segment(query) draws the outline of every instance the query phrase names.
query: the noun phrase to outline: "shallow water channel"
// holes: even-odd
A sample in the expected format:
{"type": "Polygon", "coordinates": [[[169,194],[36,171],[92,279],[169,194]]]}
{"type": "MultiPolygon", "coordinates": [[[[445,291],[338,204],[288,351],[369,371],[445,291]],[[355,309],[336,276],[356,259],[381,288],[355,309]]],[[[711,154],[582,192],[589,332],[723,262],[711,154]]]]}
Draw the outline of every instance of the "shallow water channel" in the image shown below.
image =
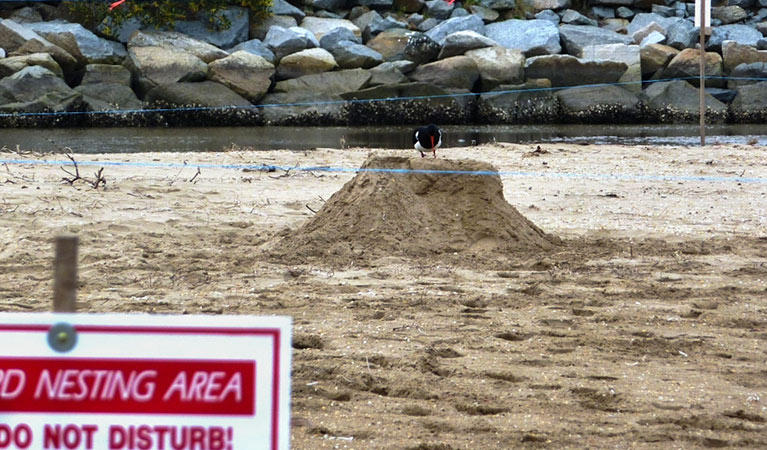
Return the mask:
{"type": "MultiPolygon", "coordinates": [[[[222,151],[240,147],[258,150],[280,149],[303,150],[318,148],[365,147],[374,148],[411,148],[412,126],[383,126],[379,127],[248,127],[150,128],[30,129],[0,129],[0,148],[50,152],[67,148],[76,153],[109,153],[222,151]]],[[[444,126],[443,147],[456,147],[501,142],[519,143],[570,142],[605,143],[635,145],[700,145],[699,125],[587,125],[465,126],[444,126]]],[[[767,145],[767,124],[751,125],[711,125],[706,127],[706,144],[733,143],[767,145]]]]}

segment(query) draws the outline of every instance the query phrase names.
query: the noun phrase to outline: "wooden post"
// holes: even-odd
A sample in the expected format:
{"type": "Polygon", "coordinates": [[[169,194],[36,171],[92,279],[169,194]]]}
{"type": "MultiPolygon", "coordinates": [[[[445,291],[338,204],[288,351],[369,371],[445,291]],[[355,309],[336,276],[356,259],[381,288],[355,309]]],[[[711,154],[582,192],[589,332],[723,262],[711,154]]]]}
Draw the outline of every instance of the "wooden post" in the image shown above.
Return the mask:
{"type": "Polygon", "coordinates": [[[700,27],[700,68],[699,86],[700,108],[699,116],[700,126],[700,143],[701,147],[705,146],[705,115],[706,111],[705,100],[705,57],[706,53],[705,46],[706,22],[706,11],[709,0],[698,0],[700,3],[699,13],[700,27]]]}
{"type": "Polygon", "coordinates": [[[77,278],[77,269],[78,237],[71,235],[56,236],[54,267],[54,289],[53,312],[75,312],[76,308],[77,278]]]}

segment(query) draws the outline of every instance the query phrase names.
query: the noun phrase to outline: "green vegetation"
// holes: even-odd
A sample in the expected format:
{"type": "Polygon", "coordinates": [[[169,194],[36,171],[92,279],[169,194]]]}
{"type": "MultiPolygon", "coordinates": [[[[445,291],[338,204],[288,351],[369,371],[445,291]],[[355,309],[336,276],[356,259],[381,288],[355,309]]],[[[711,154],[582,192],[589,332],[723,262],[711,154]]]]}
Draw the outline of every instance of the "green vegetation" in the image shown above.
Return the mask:
{"type": "Polygon", "coordinates": [[[212,29],[226,29],[231,26],[231,22],[221,13],[229,6],[241,6],[249,9],[254,18],[263,19],[271,14],[272,0],[194,0],[188,1],[176,0],[126,1],[110,11],[109,7],[110,3],[100,2],[65,1],[70,13],[86,26],[95,26],[103,23],[102,32],[108,35],[112,34],[113,28],[118,27],[128,19],[138,19],[145,25],[163,29],[172,28],[177,21],[201,19],[205,20],[212,29]]]}

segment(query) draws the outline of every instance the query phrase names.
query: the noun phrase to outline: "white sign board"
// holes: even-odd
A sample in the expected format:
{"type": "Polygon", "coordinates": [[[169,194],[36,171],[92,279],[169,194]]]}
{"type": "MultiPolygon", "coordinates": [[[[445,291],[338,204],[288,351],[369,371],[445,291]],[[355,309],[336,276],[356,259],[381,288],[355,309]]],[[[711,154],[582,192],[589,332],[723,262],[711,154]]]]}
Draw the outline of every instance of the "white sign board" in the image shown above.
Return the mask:
{"type": "Polygon", "coordinates": [[[711,26],[711,0],[695,0],[695,27],[700,28],[701,26],[700,22],[701,18],[701,8],[704,8],[705,14],[705,27],[708,28],[711,26]]]}
{"type": "Polygon", "coordinates": [[[291,321],[289,317],[217,316],[176,316],[0,313],[0,449],[67,450],[278,450],[289,448],[289,406],[291,339],[291,321]]]}

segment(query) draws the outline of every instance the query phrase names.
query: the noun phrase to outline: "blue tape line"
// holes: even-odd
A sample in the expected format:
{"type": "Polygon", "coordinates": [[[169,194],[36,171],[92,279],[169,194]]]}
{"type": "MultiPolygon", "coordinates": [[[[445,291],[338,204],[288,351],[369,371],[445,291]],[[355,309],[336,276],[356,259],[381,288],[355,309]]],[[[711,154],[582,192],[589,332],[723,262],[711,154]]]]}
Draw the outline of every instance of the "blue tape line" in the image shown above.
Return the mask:
{"type": "MultiPolygon", "coordinates": [[[[235,164],[219,164],[207,163],[197,164],[185,163],[98,161],[84,161],[77,162],[77,166],[116,166],[166,168],[196,167],[200,168],[246,170],[267,172],[280,171],[359,173],[420,174],[518,177],[568,178],[575,179],[590,179],[636,181],[713,182],[767,183],[767,178],[751,177],[686,176],[660,175],[610,174],[589,174],[562,172],[489,171],[434,170],[430,169],[398,169],[376,168],[357,168],[318,166],[287,166],[265,165],[235,164]]],[[[0,159],[1,164],[60,165],[74,166],[73,161],[24,160],[0,159]]]]}

